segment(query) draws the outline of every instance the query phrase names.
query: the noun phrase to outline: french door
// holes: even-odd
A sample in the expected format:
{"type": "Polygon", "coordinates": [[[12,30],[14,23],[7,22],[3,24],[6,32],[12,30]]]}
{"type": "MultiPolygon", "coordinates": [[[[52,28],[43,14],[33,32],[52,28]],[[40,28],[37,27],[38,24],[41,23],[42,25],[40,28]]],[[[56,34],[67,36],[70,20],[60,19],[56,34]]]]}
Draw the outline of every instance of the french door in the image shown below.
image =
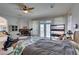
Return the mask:
{"type": "Polygon", "coordinates": [[[40,37],[49,37],[50,39],[50,23],[40,23],[40,37]]]}

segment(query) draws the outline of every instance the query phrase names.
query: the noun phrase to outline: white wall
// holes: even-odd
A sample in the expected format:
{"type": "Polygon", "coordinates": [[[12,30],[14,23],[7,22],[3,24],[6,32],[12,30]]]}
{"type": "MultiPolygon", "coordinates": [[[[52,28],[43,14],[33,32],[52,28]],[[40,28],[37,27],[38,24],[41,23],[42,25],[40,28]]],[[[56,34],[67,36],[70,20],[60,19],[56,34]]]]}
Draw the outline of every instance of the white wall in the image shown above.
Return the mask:
{"type": "Polygon", "coordinates": [[[55,18],[57,19],[53,18],[48,17],[50,18],[45,18],[35,19],[30,21],[29,26],[31,28],[33,28],[32,33],[32,35],[39,35],[40,34],[39,30],[40,32],[39,27],[40,21],[44,21],[45,22],[47,20],[49,20],[53,22],[50,24],[65,24],[65,32],[69,31],[67,30],[68,20],[67,16],[59,16],[61,17],[59,17],[55,18]]]}
{"type": "Polygon", "coordinates": [[[18,20],[18,24],[19,28],[24,28],[22,27],[27,26],[29,29],[29,23],[30,19],[26,18],[19,18],[18,20]]]}
{"type": "Polygon", "coordinates": [[[32,33],[31,31],[32,35],[37,35],[38,37],[39,33],[39,21],[37,20],[30,20],[29,23],[29,28],[33,28],[32,33]]]}
{"type": "Polygon", "coordinates": [[[52,19],[52,23],[55,24],[65,24],[65,18],[63,17],[57,17],[56,19],[55,17],[53,21],[52,19]]]}
{"type": "MultiPolygon", "coordinates": [[[[79,25],[79,4],[74,4],[72,10],[72,31],[75,31],[74,25],[77,24],[78,24],[78,27],[79,25]]],[[[78,28],[79,31],[79,27],[78,28]]]]}
{"type": "MultiPolygon", "coordinates": [[[[17,25],[18,27],[18,29],[23,27],[24,26],[28,26],[29,25],[28,22],[29,19],[28,18],[24,18],[20,17],[20,18],[12,16],[2,15],[0,15],[1,16],[5,18],[8,22],[8,30],[9,30],[9,26],[12,25],[17,25]]],[[[10,35],[11,34],[12,37],[15,38],[16,38],[16,34],[19,33],[19,30],[17,31],[8,31],[10,35]]]]}
{"type": "Polygon", "coordinates": [[[61,17],[57,17],[52,20],[52,24],[65,24],[65,32],[69,31],[68,30],[67,28],[68,24],[68,20],[67,16],[59,16],[61,17]]]}

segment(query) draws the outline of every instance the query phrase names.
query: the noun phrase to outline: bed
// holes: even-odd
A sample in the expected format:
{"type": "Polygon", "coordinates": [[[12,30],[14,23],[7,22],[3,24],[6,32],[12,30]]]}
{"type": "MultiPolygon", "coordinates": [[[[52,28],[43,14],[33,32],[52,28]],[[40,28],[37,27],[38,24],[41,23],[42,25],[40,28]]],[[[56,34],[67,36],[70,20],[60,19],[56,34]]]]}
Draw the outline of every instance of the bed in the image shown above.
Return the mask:
{"type": "Polygon", "coordinates": [[[21,49],[18,50],[20,50],[18,54],[15,52],[15,50],[16,52],[18,48],[15,49],[14,52],[14,55],[22,55],[20,54],[25,55],[79,55],[79,44],[74,41],[68,40],[69,39],[61,40],[52,40],[47,38],[43,38],[37,37],[31,36],[33,37],[29,37],[29,38],[24,40],[20,40],[18,43],[19,44],[18,47],[19,45],[21,49]],[[20,41],[20,45],[19,43],[20,41]]]}
{"type": "Polygon", "coordinates": [[[76,55],[77,54],[75,48],[74,47],[69,40],[64,40],[60,41],[56,40],[58,41],[53,40],[49,40],[41,39],[40,41],[39,39],[36,43],[26,46],[28,47],[25,47],[22,53],[24,55],[76,55]]]}

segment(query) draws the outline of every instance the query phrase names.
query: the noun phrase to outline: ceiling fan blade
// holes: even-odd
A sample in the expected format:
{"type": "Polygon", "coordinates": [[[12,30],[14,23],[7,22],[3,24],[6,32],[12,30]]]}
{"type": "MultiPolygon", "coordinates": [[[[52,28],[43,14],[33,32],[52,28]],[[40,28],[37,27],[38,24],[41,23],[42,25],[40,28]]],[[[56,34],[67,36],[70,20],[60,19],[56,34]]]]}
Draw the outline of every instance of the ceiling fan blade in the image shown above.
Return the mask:
{"type": "Polygon", "coordinates": [[[28,10],[33,10],[35,8],[31,7],[33,8],[28,8],[28,10]]]}
{"type": "Polygon", "coordinates": [[[23,3],[19,3],[16,5],[18,5],[20,10],[24,11],[28,11],[30,13],[32,9],[33,11],[34,7],[30,7],[28,6],[27,8],[27,5],[23,3]]]}
{"type": "Polygon", "coordinates": [[[18,7],[19,6],[21,10],[31,10],[35,8],[32,7],[28,7],[24,4],[22,3],[18,3],[18,7]]]}

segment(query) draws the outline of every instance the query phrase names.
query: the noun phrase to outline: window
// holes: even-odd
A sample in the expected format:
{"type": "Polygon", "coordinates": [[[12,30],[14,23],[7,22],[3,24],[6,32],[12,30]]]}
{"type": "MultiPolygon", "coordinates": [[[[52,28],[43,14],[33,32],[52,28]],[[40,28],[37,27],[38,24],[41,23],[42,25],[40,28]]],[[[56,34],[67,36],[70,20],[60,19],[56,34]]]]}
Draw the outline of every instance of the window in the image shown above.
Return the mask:
{"type": "Polygon", "coordinates": [[[18,30],[18,26],[14,25],[10,25],[10,31],[17,31],[18,30]]]}
{"type": "Polygon", "coordinates": [[[7,31],[8,30],[8,26],[7,21],[5,18],[1,17],[0,18],[0,31],[7,31]]]}

